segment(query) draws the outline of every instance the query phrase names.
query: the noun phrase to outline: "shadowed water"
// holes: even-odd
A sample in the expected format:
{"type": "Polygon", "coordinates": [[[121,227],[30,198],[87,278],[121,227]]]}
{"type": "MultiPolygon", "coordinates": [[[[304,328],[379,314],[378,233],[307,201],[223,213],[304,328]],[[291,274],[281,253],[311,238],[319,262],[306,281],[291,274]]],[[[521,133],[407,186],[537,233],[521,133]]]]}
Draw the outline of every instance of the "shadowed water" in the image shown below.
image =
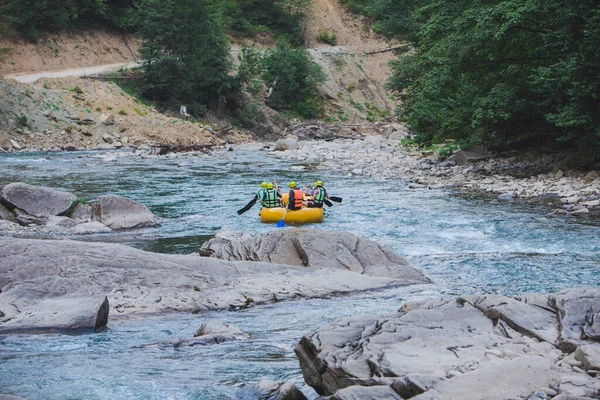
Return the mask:
{"type": "Polygon", "coordinates": [[[343,197],[345,201],[327,210],[326,222],[314,228],[347,231],[377,241],[409,259],[414,266],[423,270],[436,284],[409,288],[399,288],[346,297],[281,303],[238,312],[214,312],[196,315],[180,314],[129,321],[110,320],[109,331],[99,334],[69,335],[0,335],[0,391],[32,398],[62,399],[66,398],[219,399],[242,397],[241,387],[264,378],[294,381],[311,398],[317,395],[304,384],[293,350],[301,335],[340,317],[395,312],[405,300],[462,293],[487,292],[512,295],[528,291],[547,293],[574,286],[595,286],[600,283],[599,222],[543,216],[547,209],[506,203],[490,204],[480,200],[465,200],[443,191],[408,190],[405,183],[341,176],[332,172],[297,172],[258,151],[238,151],[176,158],[142,158],[126,153],[105,153],[13,154],[0,156],[0,185],[15,181],[61,188],[92,200],[103,194],[124,195],[149,206],[160,218],[161,228],[75,238],[79,239],[123,243],[146,250],[169,253],[194,253],[200,244],[220,230],[246,230],[257,233],[277,228],[258,223],[258,205],[240,217],[235,212],[250,200],[261,181],[276,178],[284,184],[293,179],[304,185],[322,179],[332,194],[343,197]],[[213,346],[173,349],[133,347],[163,340],[191,336],[207,317],[235,324],[252,336],[250,340],[213,346]]]}

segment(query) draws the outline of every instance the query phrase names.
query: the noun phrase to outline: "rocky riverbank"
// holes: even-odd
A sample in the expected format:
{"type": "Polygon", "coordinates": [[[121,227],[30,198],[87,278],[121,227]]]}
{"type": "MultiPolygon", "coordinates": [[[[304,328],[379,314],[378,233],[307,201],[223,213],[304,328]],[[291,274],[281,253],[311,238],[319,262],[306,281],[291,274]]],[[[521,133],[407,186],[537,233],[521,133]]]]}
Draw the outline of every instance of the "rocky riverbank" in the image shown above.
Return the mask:
{"type": "MultiPolygon", "coordinates": [[[[393,124],[380,129],[381,135],[356,134],[343,138],[331,134],[323,140],[297,140],[291,137],[278,143],[271,155],[288,163],[297,164],[298,169],[331,169],[347,175],[371,177],[378,179],[396,179],[408,182],[411,189],[432,189],[449,188],[487,195],[499,201],[540,201],[548,205],[548,212],[558,215],[585,216],[597,210],[600,205],[600,175],[595,171],[578,171],[569,168],[569,163],[574,161],[567,156],[558,154],[526,154],[508,157],[493,156],[460,151],[443,161],[437,153],[411,151],[402,145],[401,140],[409,134],[401,125],[393,124]]],[[[308,137],[305,131],[299,131],[298,138],[308,137]]]]}
{"type": "MultiPolygon", "coordinates": [[[[123,315],[180,311],[198,311],[220,309],[238,309],[257,304],[289,299],[317,297],[395,286],[431,282],[397,255],[392,261],[388,256],[391,252],[370,241],[347,235],[355,245],[353,256],[358,266],[354,268],[330,268],[326,265],[295,266],[286,264],[282,259],[277,263],[242,261],[229,261],[191,255],[168,255],[151,253],[120,245],[59,240],[37,240],[0,237],[0,332],[15,331],[43,331],[61,329],[97,329],[107,324],[109,309],[111,314],[123,315]]],[[[290,230],[289,235],[301,234],[305,241],[304,251],[310,259],[315,258],[320,247],[310,244],[310,237],[316,234],[328,236],[330,243],[341,233],[290,230]]],[[[257,242],[284,243],[291,241],[284,235],[278,238],[261,239],[257,236],[257,242]]],[[[336,252],[342,260],[348,258],[348,251],[342,248],[336,252]]]]}
{"type": "Polygon", "coordinates": [[[540,400],[549,398],[586,400],[600,397],[600,288],[580,288],[549,295],[528,294],[515,298],[492,295],[474,295],[404,304],[396,315],[363,317],[340,320],[328,327],[321,328],[303,337],[296,349],[306,382],[320,394],[335,399],[457,399],[466,400],[519,399],[540,400]]]}
{"type": "Polygon", "coordinates": [[[149,227],[155,227],[159,225],[153,213],[145,206],[125,197],[115,196],[101,196],[91,205],[73,194],[46,187],[29,185],[24,183],[15,182],[4,186],[0,191],[0,234],[15,236],[21,235],[52,236],[86,234],[109,233],[115,230],[125,230],[149,227]]]}

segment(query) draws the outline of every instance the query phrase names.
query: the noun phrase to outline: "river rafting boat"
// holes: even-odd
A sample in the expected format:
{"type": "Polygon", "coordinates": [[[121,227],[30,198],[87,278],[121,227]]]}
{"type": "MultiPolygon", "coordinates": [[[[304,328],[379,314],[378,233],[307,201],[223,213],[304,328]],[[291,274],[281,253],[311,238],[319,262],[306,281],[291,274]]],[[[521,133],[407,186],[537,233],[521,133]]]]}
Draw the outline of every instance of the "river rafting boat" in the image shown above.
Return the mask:
{"type": "MultiPolygon", "coordinates": [[[[324,208],[307,208],[305,207],[298,210],[287,210],[283,207],[276,207],[274,208],[262,208],[260,214],[260,219],[262,223],[278,223],[283,219],[286,224],[295,224],[318,223],[324,222],[324,208]]],[[[289,193],[284,193],[282,196],[283,202],[287,205],[289,198],[289,193]]],[[[308,200],[308,196],[304,196],[304,200],[308,200]]]]}
{"type": "Polygon", "coordinates": [[[286,224],[295,224],[318,223],[324,222],[324,208],[304,208],[297,210],[286,210],[286,208],[280,207],[276,207],[274,208],[262,208],[260,214],[260,219],[262,223],[277,223],[283,219],[286,224]]]}

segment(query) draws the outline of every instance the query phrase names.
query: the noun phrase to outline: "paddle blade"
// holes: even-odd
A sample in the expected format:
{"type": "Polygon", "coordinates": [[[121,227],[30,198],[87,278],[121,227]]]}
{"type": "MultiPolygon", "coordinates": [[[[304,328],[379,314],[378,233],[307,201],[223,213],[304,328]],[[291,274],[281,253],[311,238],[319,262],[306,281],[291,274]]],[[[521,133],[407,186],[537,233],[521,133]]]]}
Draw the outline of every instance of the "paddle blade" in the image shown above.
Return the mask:
{"type": "Polygon", "coordinates": [[[283,219],[281,220],[277,223],[277,227],[280,228],[286,227],[285,221],[283,219]]]}
{"type": "Polygon", "coordinates": [[[251,200],[246,206],[236,212],[238,213],[236,214],[240,215],[244,213],[249,210],[249,209],[253,207],[253,206],[256,202],[256,199],[251,200]]]}
{"type": "Polygon", "coordinates": [[[335,196],[330,196],[330,200],[331,200],[338,203],[342,203],[343,199],[343,198],[335,196]]]}
{"type": "Polygon", "coordinates": [[[324,203],[329,207],[332,207],[333,205],[333,203],[327,199],[324,199],[324,203]]]}

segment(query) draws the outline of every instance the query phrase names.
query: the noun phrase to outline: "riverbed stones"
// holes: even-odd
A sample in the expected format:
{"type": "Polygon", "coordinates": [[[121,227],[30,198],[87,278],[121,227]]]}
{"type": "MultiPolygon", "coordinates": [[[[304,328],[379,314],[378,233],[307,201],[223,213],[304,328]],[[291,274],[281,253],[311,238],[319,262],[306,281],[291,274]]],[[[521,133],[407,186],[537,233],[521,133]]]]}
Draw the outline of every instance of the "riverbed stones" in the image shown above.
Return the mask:
{"type": "MultiPolygon", "coordinates": [[[[11,321],[11,328],[18,328],[20,322],[33,317],[51,321],[59,316],[42,304],[47,300],[66,298],[93,298],[107,296],[111,306],[111,313],[123,315],[180,311],[203,311],[219,309],[242,309],[253,305],[289,299],[319,297],[408,284],[408,280],[372,276],[351,271],[327,268],[317,269],[262,262],[228,261],[191,255],[156,254],[116,244],[58,240],[35,240],[0,236],[0,327],[11,321]]],[[[70,310],[66,306],[63,311],[56,309],[59,314],[70,310]]]]}
{"type": "Polygon", "coordinates": [[[204,322],[197,332],[195,333],[194,337],[199,337],[209,335],[217,335],[230,336],[240,340],[249,338],[249,335],[244,332],[236,326],[231,324],[227,324],[217,320],[210,320],[205,322],[204,322]]]}
{"type": "Polygon", "coordinates": [[[254,236],[249,233],[241,233],[219,232],[216,237],[204,243],[201,248],[201,253],[225,260],[252,261],[259,261],[305,267],[312,269],[336,269],[350,271],[371,276],[387,277],[401,280],[411,283],[426,283],[431,282],[421,272],[410,266],[407,261],[390,250],[373,241],[361,238],[346,232],[324,231],[312,229],[288,229],[274,231],[254,236]]]}
{"type": "Polygon", "coordinates": [[[283,139],[280,139],[276,142],[275,147],[275,151],[279,151],[292,150],[298,149],[298,140],[294,138],[287,138],[283,139]]]}
{"type": "Polygon", "coordinates": [[[114,230],[122,230],[157,226],[158,224],[155,216],[146,206],[124,197],[116,196],[101,196],[96,203],[92,207],[92,220],[99,222],[114,230]]]}
{"type": "Polygon", "coordinates": [[[65,192],[45,187],[37,186],[21,183],[10,183],[4,187],[0,193],[0,201],[8,208],[12,210],[17,209],[33,217],[41,217],[56,216],[66,212],[77,198],[75,195],[65,192]]]}
{"type": "Polygon", "coordinates": [[[464,296],[453,299],[437,299],[405,304],[399,313],[380,317],[368,316],[338,320],[328,327],[321,328],[303,337],[295,350],[299,358],[305,381],[321,395],[332,395],[341,389],[366,386],[382,386],[390,388],[401,397],[421,400],[454,399],[476,400],[487,399],[528,398],[543,388],[558,388],[559,395],[582,396],[596,396],[600,394],[595,387],[596,380],[583,370],[596,365],[598,341],[583,333],[587,330],[593,332],[596,304],[600,299],[600,288],[586,288],[569,290],[549,296],[537,295],[524,295],[517,299],[493,295],[464,296]],[[575,353],[566,357],[561,349],[572,353],[564,343],[576,340],[579,345],[575,353]]]}

